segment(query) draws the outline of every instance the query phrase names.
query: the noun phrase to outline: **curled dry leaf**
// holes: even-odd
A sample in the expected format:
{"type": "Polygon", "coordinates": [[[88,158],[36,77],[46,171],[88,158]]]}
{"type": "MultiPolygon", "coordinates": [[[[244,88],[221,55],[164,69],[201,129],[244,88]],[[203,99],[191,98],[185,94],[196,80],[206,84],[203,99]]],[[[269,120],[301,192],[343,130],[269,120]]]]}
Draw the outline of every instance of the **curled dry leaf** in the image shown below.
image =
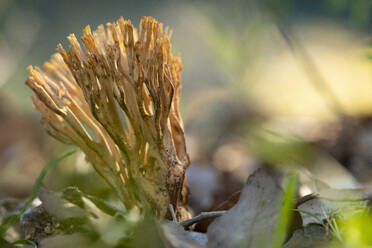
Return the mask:
{"type": "Polygon", "coordinates": [[[49,191],[44,188],[40,188],[39,193],[38,195],[42,203],[42,207],[45,209],[47,213],[56,218],[60,220],[63,220],[73,218],[83,218],[87,217],[87,212],[86,212],[81,208],[71,203],[66,200],[61,198],[60,194],[59,194],[55,192],[49,191]]]}
{"type": "Polygon", "coordinates": [[[206,234],[199,233],[195,232],[185,231],[182,226],[174,222],[165,222],[161,225],[163,233],[162,234],[164,242],[166,245],[166,247],[183,248],[203,248],[207,244],[208,238],[206,234]]]}
{"type": "MultiPolygon", "coordinates": [[[[223,202],[215,208],[211,210],[213,211],[220,211],[227,210],[231,208],[238,202],[241,192],[242,191],[236,191],[238,192],[234,192],[229,198],[229,199],[223,202]]],[[[205,233],[207,230],[209,226],[215,219],[216,218],[209,218],[201,221],[196,224],[194,230],[200,232],[205,233]]]]}
{"type": "Polygon", "coordinates": [[[367,203],[366,196],[362,190],[356,189],[333,189],[329,188],[329,189],[324,190],[317,193],[317,197],[312,198],[299,205],[298,208],[300,212],[302,220],[302,224],[304,227],[312,223],[320,224],[319,221],[325,221],[330,218],[336,215],[340,215],[345,217],[349,214],[355,214],[366,209],[367,203]]]}
{"type": "Polygon", "coordinates": [[[315,247],[320,248],[325,247],[323,248],[329,247],[330,236],[327,232],[323,226],[319,225],[312,224],[307,226],[303,229],[299,229],[296,231],[294,233],[290,239],[283,247],[284,248],[311,248],[315,247]]]}
{"type": "Polygon", "coordinates": [[[271,244],[274,232],[277,222],[281,200],[281,185],[280,187],[281,175],[273,169],[265,168],[261,168],[250,176],[242,192],[239,200],[236,205],[223,215],[215,220],[209,227],[208,232],[208,247],[267,247],[271,244]]]}

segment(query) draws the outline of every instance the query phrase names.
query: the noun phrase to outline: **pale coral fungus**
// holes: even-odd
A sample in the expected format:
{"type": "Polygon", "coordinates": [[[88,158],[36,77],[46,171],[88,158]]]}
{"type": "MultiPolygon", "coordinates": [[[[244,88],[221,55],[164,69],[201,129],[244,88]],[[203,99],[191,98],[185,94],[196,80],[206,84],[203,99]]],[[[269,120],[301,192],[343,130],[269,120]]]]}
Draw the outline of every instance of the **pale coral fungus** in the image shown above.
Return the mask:
{"type": "Polygon", "coordinates": [[[43,115],[42,122],[50,135],[63,142],[74,144],[81,148],[98,173],[117,191],[122,201],[128,209],[135,207],[145,210],[150,210],[160,218],[165,218],[169,204],[173,205],[180,216],[180,209],[185,200],[182,192],[185,188],[185,174],[189,161],[186,149],[182,120],[178,109],[180,93],[180,74],[182,67],[179,57],[173,56],[171,52],[170,35],[167,28],[163,31],[163,26],[151,17],[143,17],[141,21],[139,35],[131,23],[122,18],[115,22],[106,24],[106,30],[102,24],[92,33],[89,25],[84,29],[82,38],[83,50],[74,34],[69,35],[70,48],[67,52],[60,44],[50,61],[44,64],[45,72],[38,68],[29,67],[30,75],[26,82],[36,95],[32,98],[35,106],[43,115]]]}

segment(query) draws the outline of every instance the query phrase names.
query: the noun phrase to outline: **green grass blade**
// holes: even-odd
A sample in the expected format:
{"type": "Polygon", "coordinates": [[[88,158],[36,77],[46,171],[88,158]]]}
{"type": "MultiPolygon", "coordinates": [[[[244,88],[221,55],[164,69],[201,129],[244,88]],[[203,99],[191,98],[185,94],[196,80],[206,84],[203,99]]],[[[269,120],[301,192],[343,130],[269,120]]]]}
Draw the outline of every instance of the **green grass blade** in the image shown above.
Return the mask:
{"type": "Polygon", "coordinates": [[[279,210],[280,211],[276,229],[273,238],[271,248],[280,248],[285,240],[287,234],[288,228],[290,224],[292,219],[292,215],[291,211],[295,203],[295,197],[297,192],[299,179],[298,174],[294,172],[291,172],[286,176],[284,190],[282,197],[283,204],[279,210]]]}
{"type": "Polygon", "coordinates": [[[4,237],[3,236],[10,226],[11,226],[17,222],[20,218],[20,214],[18,213],[14,214],[11,214],[4,217],[0,226],[0,237],[4,237]]]}
{"type": "Polygon", "coordinates": [[[30,195],[27,199],[23,206],[15,213],[13,213],[4,217],[0,226],[0,237],[2,237],[8,229],[10,227],[16,223],[20,219],[21,215],[25,212],[32,202],[37,196],[39,190],[47,173],[53,168],[61,161],[76,152],[74,150],[65,153],[58,157],[50,161],[42,170],[33,187],[30,195]]]}
{"type": "Polygon", "coordinates": [[[17,246],[17,245],[21,245],[23,246],[27,245],[28,247],[37,248],[37,244],[34,242],[30,240],[26,240],[22,239],[20,240],[18,240],[12,243],[12,245],[17,246]]]}

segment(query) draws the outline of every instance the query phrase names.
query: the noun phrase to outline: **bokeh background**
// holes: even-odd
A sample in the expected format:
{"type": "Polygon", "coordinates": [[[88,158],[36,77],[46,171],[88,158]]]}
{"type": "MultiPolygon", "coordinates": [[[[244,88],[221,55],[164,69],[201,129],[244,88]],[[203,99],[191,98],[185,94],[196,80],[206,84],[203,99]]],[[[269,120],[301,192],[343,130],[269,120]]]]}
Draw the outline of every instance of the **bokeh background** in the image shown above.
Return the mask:
{"type": "MultiPolygon", "coordinates": [[[[73,32],[79,37],[87,24],[94,28],[103,23],[116,20],[121,16],[132,21],[137,27],[141,16],[153,16],[173,30],[173,53],[181,56],[183,64],[182,80],[183,86],[181,105],[191,162],[188,178],[191,192],[190,203],[195,212],[213,208],[242,186],[250,173],[263,163],[292,166],[303,166],[306,170],[302,179],[309,186],[301,188],[304,194],[312,190],[316,180],[325,181],[333,187],[354,187],[362,185],[368,186],[372,181],[372,125],[371,29],[372,0],[297,0],[163,1],[105,1],[0,0],[0,199],[26,197],[30,191],[36,177],[47,162],[69,148],[47,136],[39,124],[40,115],[34,110],[30,99],[31,93],[24,83],[28,75],[26,69],[28,65],[40,66],[53,54],[58,43],[68,47],[66,36],[73,32]]],[[[76,185],[84,192],[105,197],[110,193],[108,188],[85,161],[83,154],[79,153],[63,162],[49,174],[44,185],[53,190],[59,190],[70,185],[76,185]]]]}

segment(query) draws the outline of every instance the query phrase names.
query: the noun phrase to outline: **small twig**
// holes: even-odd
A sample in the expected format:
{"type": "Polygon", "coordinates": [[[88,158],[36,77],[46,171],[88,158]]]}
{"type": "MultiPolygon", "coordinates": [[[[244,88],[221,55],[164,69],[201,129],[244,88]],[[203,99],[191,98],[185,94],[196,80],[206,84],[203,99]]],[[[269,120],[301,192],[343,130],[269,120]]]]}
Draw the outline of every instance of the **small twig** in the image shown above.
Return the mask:
{"type": "Polygon", "coordinates": [[[175,213],[174,208],[172,204],[169,204],[168,208],[169,208],[170,213],[174,222],[178,221],[177,220],[175,213]]]}
{"type": "Polygon", "coordinates": [[[220,210],[222,211],[203,212],[202,212],[198,215],[190,219],[180,222],[179,224],[186,228],[196,223],[206,219],[218,217],[222,215],[228,211],[225,210],[220,210]]]}
{"type": "Polygon", "coordinates": [[[317,193],[312,193],[307,195],[306,195],[298,199],[296,203],[296,207],[297,207],[310,200],[317,198],[319,198],[319,194],[317,193]]]}

